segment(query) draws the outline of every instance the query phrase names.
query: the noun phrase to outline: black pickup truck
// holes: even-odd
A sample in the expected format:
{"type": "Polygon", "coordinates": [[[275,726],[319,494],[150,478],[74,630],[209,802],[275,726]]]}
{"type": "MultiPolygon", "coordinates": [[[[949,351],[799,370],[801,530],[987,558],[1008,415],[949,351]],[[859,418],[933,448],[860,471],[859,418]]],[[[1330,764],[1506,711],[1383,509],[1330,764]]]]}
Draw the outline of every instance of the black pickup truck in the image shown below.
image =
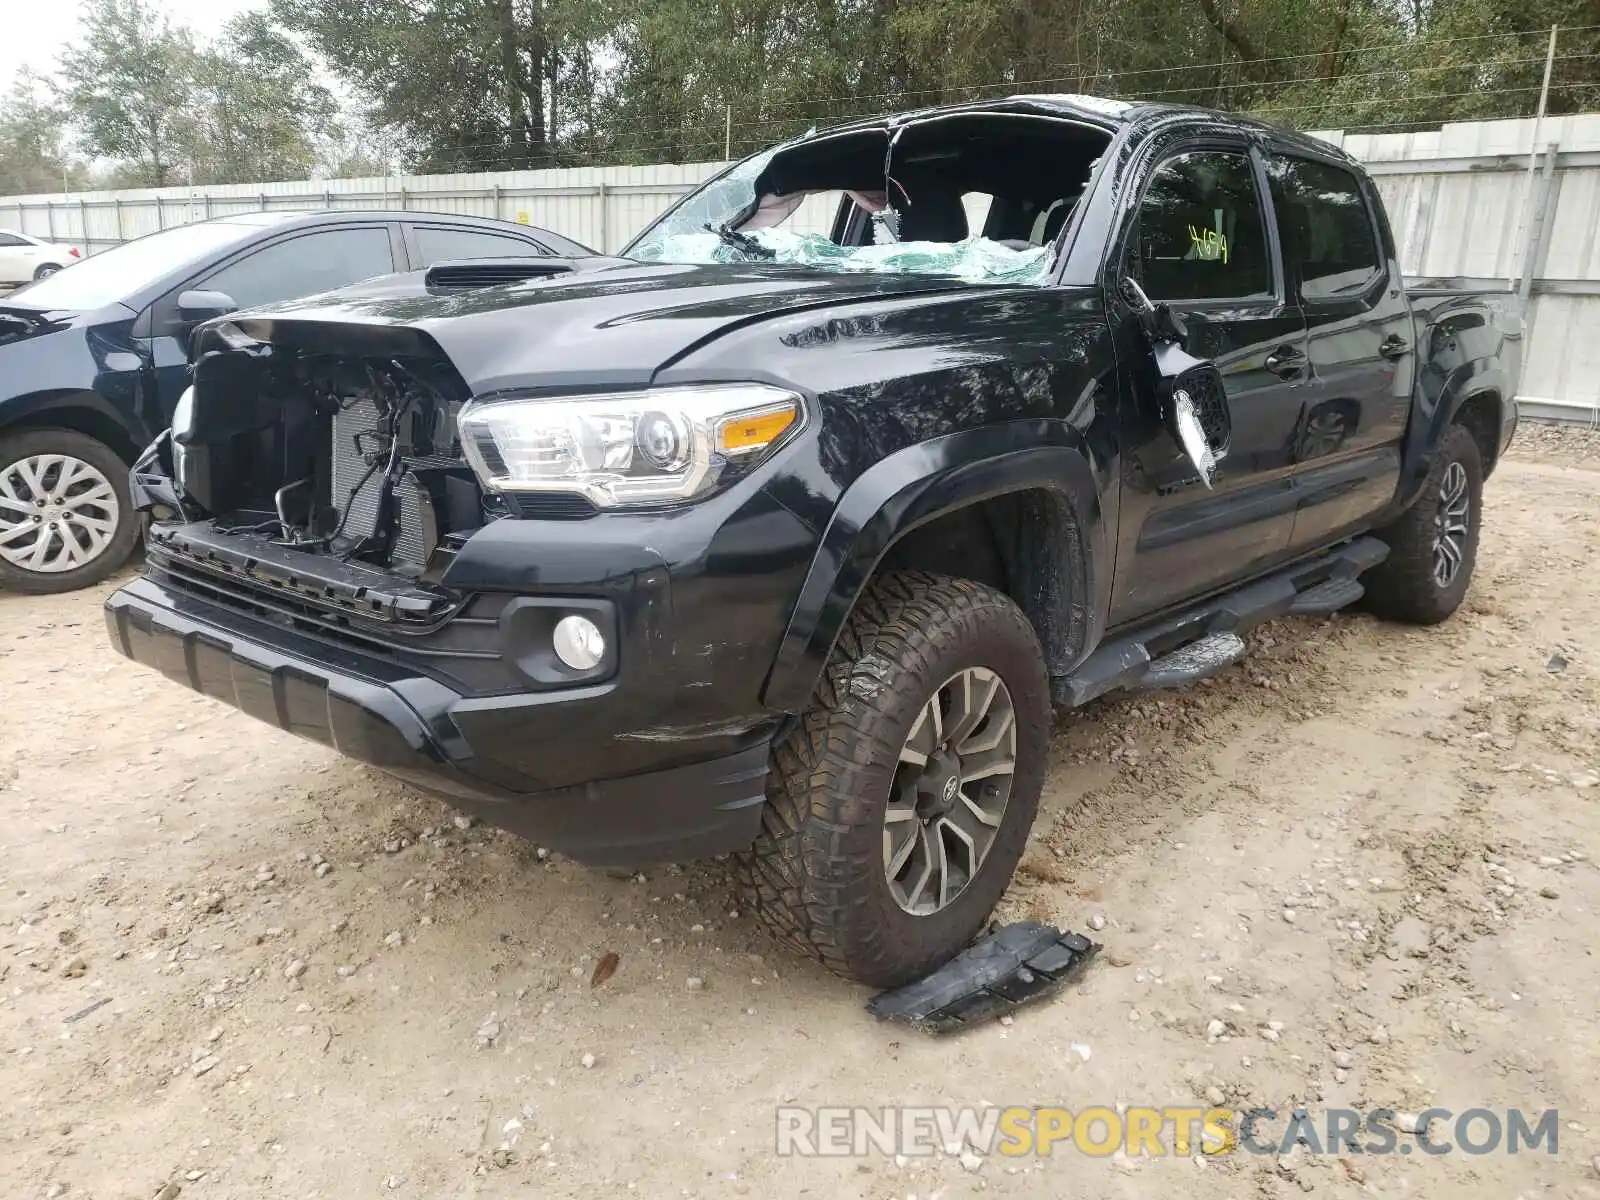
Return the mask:
{"type": "Polygon", "coordinates": [[[681,201],[618,257],[460,262],[209,323],[196,339],[194,385],[134,471],[135,502],[147,516],[147,568],[107,602],[109,637],[120,652],[279,727],[363,760],[587,864],[620,866],[737,852],[752,907],[777,935],[844,975],[879,985],[916,978],[964,947],[985,922],[1024,850],[1045,774],[1052,715],[1116,689],[1173,686],[1225,668],[1244,654],[1243,630],[1269,617],[1328,613],[1358,601],[1396,621],[1438,623],[1462,603],[1478,548],[1481,489],[1516,425],[1509,313],[1446,288],[1408,297],[1378,194],[1360,166],[1325,143],[1206,111],[1042,95],[926,110],[811,134],[741,162],[681,201]]]}

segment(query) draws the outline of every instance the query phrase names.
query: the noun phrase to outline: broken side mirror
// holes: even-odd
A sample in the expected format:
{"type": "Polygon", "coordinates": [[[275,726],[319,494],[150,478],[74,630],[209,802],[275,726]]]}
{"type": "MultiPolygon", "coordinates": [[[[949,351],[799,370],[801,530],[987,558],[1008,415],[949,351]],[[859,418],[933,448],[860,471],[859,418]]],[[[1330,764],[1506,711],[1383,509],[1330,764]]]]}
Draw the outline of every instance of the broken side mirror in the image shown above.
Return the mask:
{"type": "Polygon", "coordinates": [[[1167,304],[1152,301],[1132,276],[1126,276],[1122,282],[1123,297],[1133,309],[1142,330],[1152,344],[1167,343],[1182,345],[1187,340],[1187,328],[1167,304]]]}
{"type": "Polygon", "coordinates": [[[1133,309],[1154,357],[1163,422],[1206,486],[1210,488],[1215,467],[1225,453],[1231,436],[1231,418],[1221,375],[1213,362],[1190,355],[1184,345],[1188,335],[1186,326],[1167,305],[1153,303],[1134,278],[1123,278],[1123,295],[1133,309]]]}

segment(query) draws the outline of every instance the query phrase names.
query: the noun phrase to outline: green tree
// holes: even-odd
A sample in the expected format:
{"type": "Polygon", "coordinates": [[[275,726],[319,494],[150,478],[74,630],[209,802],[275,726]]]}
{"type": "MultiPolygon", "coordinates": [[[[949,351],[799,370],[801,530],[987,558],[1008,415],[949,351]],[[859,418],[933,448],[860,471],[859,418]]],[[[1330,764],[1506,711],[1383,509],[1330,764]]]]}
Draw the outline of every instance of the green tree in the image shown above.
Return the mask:
{"type": "Polygon", "coordinates": [[[194,182],[241,183],[306,178],[318,165],[318,145],[337,134],[333,96],[317,81],[314,67],[298,45],[262,13],[252,11],[230,21],[218,42],[197,56],[194,75],[195,85],[187,150],[194,182]]]}
{"type": "Polygon", "coordinates": [[[139,167],[146,185],[163,186],[170,183],[192,133],[191,105],[198,56],[188,30],[173,27],[167,17],[146,0],[88,0],[80,42],[62,56],[60,72],[69,82],[63,95],[70,114],[80,128],[84,147],[92,154],[129,160],[139,167]]]}
{"type": "Polygon", "coordinates": [[[286,29],[304,36],[316,52],[364,99],[368,124],[400,133],[411,165],[418,170],[473,170],[554,165],[562,160],[561,136],[578,136],[589,117],[589,91],[584,83],[594,68],[597,0],[292,0],[274,0],[272,14],[286,29]]]}
{"type": "Polygon", "coordinates": [[[73,160],[62,147],[66,114],[52,102],[42,81],[25,69],[13,84],[10,95],[0,102],[0,196],[69,190],[82,186],[86,179],[86,172],[82,164],[73,160]]]}

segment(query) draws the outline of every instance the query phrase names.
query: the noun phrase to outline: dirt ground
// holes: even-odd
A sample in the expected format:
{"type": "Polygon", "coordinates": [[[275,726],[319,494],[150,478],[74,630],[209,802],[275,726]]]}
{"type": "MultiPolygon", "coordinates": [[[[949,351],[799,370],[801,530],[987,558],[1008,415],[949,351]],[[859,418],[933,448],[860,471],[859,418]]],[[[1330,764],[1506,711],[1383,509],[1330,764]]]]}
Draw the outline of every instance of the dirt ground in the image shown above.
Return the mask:
{"type": "Polygon", "coordinates": [[[1600,435],[1531,428],[1490,485],[1477,580],[1459,617],[1432,631],[1390,627],[1361,614],[1267,626],[1244,665],[1187,692],[1110,698],[1061,722],[1037,834],[1001,913],[1100,929],[1102,957],[1065,995],[947,1042],[880,1025],[861,1009],[866,993],[774,950],[741,913],[724,864],[667,868],[635,882],[592,873],[483,826],[462,827],[441,803],[133,667],[106,646],[98,592],[0,603],[0,1193],[8,1197],[184,1198],[601,1196],[698,1197],[1188,1197],[1211,1200],[1300,1196],[1600,1197],[1600,487],[1600,435]],[[1216,1104],[1239,1108],[1560,1109],[1557,1155],[1111,1157],[793,1159],[774,1156],[776,1104],[1216,1104]],[[615,977],[591,989],[592,969],[609,952],[620,956],[615,977]]]}

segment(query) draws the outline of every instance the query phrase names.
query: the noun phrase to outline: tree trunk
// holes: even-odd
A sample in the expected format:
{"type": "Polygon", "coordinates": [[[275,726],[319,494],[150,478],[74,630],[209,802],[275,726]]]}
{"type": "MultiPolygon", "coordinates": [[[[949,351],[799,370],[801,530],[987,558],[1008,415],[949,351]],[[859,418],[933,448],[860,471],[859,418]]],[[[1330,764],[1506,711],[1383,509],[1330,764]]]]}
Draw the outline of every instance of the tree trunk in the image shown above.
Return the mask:
{"type": "Polygon", "coordinates": [[[1334,24],[1326,47],[1319,59],[1317,71],[1319,81],[1331,82],[1337,74],[1339,55],[1349,22],[1351,0],[1341,0],[1334,14],[1334,24]]]}
{"type": "MultiPolygon", "coordinates": [[[[1239,20],[1222,12],[1217,0],[1198,0],[1201,10],[1207,21],[1224,39],[1246,65],[1262,58],[1253,40],[1244,30],[1239,20]]],[[[1247,75],[1254,72],[1246,71],[1247,75]]]]}
{"type": "Polygon", "coordinates": [[[512,0],[489,0],[489,8],[494,24],[498,48],[503,100],[509,122],[510,140],[510,164],[518,169],[531,166],[532,150],[528,115],[525,105],[517,23],[512,0]]]}
{"type": "Polygon", "coordinates": [[[525,74],[525,98],[530,118],[530,150],[537,165],[549,165],[551,161],[549,140],[546,125],[544,74],[551,53],[540,0],[531,0],[531,26],[526,42],[531,67],[525,74]]]}
{"type": "Polygon", "coordinates": [[[874,0],[872,24],[875,44],[873,48],[877,62],[866,62],[862,74],[864,79],[873,79],[874,67],[881,71],[880,87],[869,87],[870,92],[896,93],[909,89],[910,64],[904,47],[897,40],[897,35],[889,28],[898,8],[898,0],[874,0]]]}
{"type": "Polygon", "coordinates": [[[559,145],[559,125],[558,110],[560,75],[560,52],[552,47],[548,53],[548,71],[547,90],[549,119],[546,134],[548,152],[552,165],[558,165],[557,160],[559,145]]]}
{"type": "Polygon", "coordinates": [[[159,118],[152,116],[147,120],[147,132],[151,162],[152,186],[158,188],[166,186],[170,166],[162,161],[161,130],[159,118]]]}

